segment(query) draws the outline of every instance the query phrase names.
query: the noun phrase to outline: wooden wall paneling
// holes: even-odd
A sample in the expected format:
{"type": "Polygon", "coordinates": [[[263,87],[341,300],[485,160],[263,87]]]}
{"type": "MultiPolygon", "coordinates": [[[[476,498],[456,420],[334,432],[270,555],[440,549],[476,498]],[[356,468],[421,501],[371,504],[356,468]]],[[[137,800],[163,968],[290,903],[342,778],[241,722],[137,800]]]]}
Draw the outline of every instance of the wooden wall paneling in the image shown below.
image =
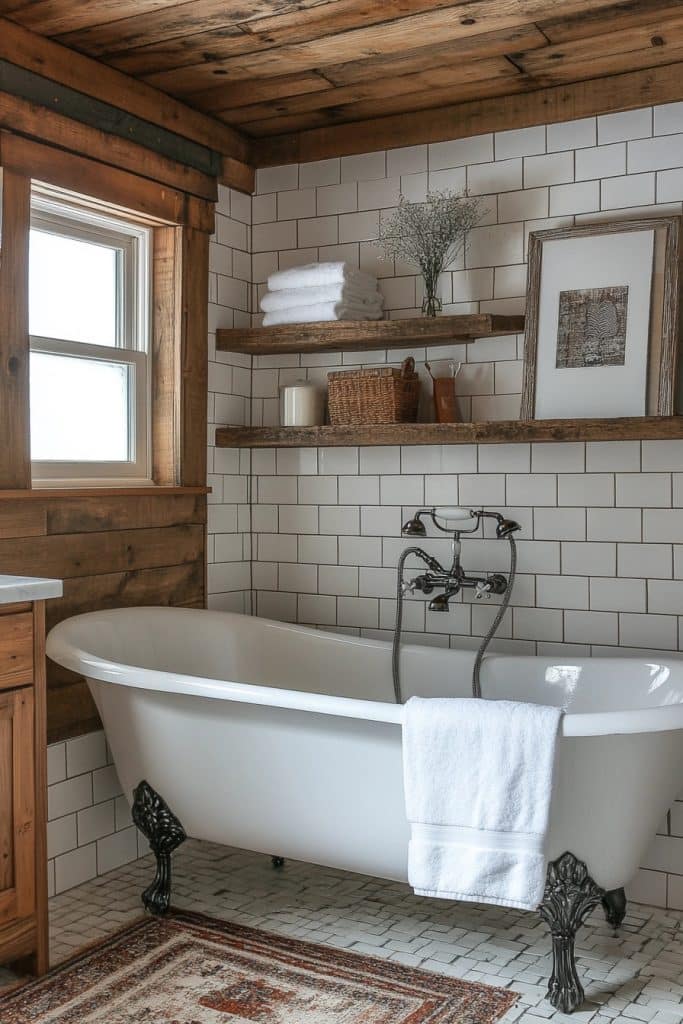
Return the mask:
{"type": "Polygon", "coordinates": [[[42,576],[66,579],[87,575],[179,564],[201,560],[204,552],[203,526],[191,524],[159,528],[144,528],[103,533],[91,532],[0,541],[0,563],[7,574],[42,576]]]}
{"type": "MultiPolygon", "coordinates": [[[[2,231],[0,255],[0,488],[23,488],[31,486],[28,392],[29,364],[28,315],[28,253],[30,210],[30,180],[24,175],[6,169],[2,175],[2,231]]],[[[0,149],[0,165],[2,161],[2,153],[0,149]]]]}
{"type": "Polygon", "coordinates": [[[78,533],[99,533],[139,528],[142,523],[147,528],[159,528],[187,523],[192,524],[204,523],[206,519],[206,497],[199,495],[173,495],[161,499],[149,496],[137,497],[132,495],[123,499],[109,496],[104,488],[101,497],[69,499],[46,503],[47,535],[56,535],[78,533]]]}
{"type": "MultiPolygon", "coordinates": [[[[3,20],[0,26],[0,57],[79,92],[128,111],[140,118],[215,151],[243,162],[249,162],[249,141],[229,127],[211,119],[169,96],[92,59],[67,48],[8,20],[3,20]]],[[[46,30],[46,21],[39,19],[35,27],[43,34],[46,30]]],[[[71,10],[91,5],[70,5],[71,10]]],[[[41,4],[34,6],[35,13],[41,4]]]]}
{"type": "Polygon", "coordinates": [[[255,140],[253,146],[255,165],[262,167],[294,162],[303,162],[388,148],[455,139],[497,131],[565,121],[599,114],[680,100],[683,62],[538,90],[526,93],[442,106],[403,115],[395,115],[255,140]]]}
{"type": "Polygon", "coordinates": [[[187,227],[182,234],[181,295],[182,309],[182,331],[180,369],[181,381],[180,431],[179,438],[180,481],[185,486],[204,486],[207,478],[207,409],[208,387],[208,292],[209,236],[205,233],[187,227]]]}
{"type": "Polygon", "coordinates": [[[0,538],[38,536],[46,534],[46,511],[44,507],[37,504],[27,503],[23,501],[9,501],[1,500],[0,505],[0,538]]]}
{"type": "MultiPolygon", "coordinates": [[[[196,560],[185,564],[82,577],[65,581],[63,599],[48,602],[47,617],[48,630],[64,619],[81,612],[132,606],[163,605],[200,608],[204,607],[204,560],[196,560]]],[[[48,661],[48,738],[53,742],[100,727],[99,719],[85,682],[73,673],[48,661]]]]}

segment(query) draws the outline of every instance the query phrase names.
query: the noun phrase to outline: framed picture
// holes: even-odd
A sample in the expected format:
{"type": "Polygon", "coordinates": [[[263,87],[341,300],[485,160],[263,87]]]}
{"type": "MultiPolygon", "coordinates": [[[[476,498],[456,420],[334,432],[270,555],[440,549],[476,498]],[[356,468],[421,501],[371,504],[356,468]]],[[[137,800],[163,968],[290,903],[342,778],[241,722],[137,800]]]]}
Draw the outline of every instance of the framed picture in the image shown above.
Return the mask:
{"type": "Polygon", "coordinates": [[[530,235],[524,366],[521,419],[625,417],[674,414],[679,330],[681,219],[676,216],[534,232],[530,235]]]}

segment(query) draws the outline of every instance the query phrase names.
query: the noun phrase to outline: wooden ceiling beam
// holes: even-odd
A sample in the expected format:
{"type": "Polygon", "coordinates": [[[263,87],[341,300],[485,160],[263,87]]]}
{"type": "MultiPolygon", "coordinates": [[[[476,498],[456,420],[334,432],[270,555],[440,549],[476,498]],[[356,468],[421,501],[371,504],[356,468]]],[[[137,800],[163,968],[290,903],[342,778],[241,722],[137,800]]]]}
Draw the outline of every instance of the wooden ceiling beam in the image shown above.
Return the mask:
{"type": "Polygon", "coordinates": [[[190,108],[169,96],[116,70],[66,48],[6,20],[0,18],[0,58],[88,96],[112,105],[179,136],[239,161],[250,163],[249,141],[228,126],[190,108]]]}
{"type": "Polygon", "coordinates": [[[4,92],[0,92],[0,128],[97,161],[103,165],[117,167],[185,193],[205,198],[207,180],[212,181],[211,194],[215,187],[215,181],[190,168],[164,157],[141,145],[106,133],[96,128],[4,92]]]}
{"type": "Polygon", "coordinates": [[[509,129],[552,123],[683,99],[683,61],[665,66],[535,90],[527,93],[441,106],[413,113],[376,118],[253,141],[255,164],[260,167],[299,162],[454,139],[509,129]]]}

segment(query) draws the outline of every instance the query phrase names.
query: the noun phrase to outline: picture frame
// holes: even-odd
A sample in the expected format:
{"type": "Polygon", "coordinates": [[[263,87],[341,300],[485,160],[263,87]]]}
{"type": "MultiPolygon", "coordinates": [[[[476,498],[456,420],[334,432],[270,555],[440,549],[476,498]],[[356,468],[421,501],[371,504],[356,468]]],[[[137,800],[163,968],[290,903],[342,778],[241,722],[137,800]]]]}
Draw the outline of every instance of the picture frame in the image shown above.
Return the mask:
{"type": "Polygon", "coordinates": [[[529,242],[526,329],[520,418],[524,420],[561,418],[604,418],[624,416],[671,416],[675,413],[681,304],[681,217],[670,216],[575,226],[530,233],[529,242]]]}

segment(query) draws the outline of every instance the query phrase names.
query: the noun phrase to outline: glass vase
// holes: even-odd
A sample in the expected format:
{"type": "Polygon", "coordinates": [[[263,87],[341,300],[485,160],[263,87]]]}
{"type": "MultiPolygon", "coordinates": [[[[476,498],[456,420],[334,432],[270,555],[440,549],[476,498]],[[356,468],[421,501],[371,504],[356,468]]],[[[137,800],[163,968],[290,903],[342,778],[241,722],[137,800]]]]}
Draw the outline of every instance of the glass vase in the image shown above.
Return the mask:
{"type": "Polygon", "coordinates": [[[429,274],[423,274],[425,292],[422,304],[422,314],[426,317],[436,317],[442,310],[442,300],[437,296],[438,287],[439,273],[429,274]]]}

